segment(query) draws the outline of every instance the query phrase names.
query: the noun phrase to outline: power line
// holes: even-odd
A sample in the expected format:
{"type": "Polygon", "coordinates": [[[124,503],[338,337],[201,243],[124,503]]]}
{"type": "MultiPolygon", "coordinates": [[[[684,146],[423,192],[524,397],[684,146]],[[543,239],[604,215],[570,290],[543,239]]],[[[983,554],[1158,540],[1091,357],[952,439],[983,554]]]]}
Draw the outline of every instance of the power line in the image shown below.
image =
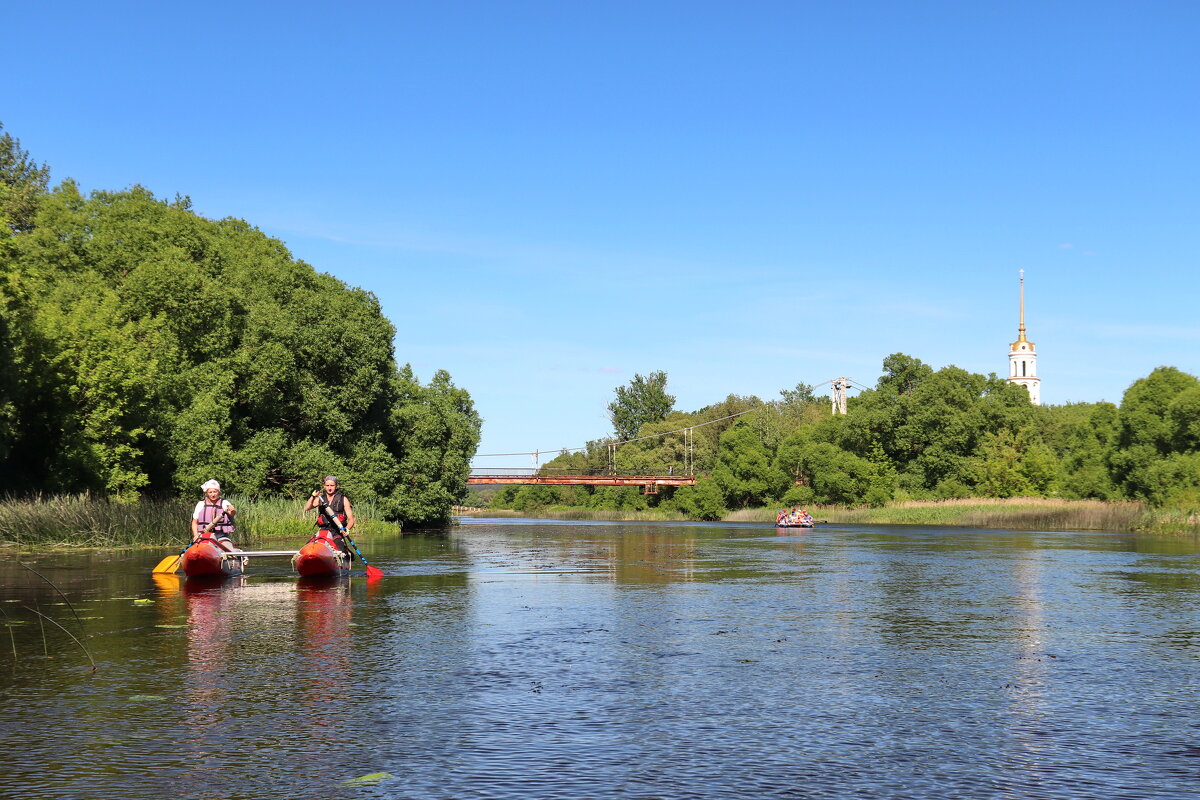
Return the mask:
{"type": "MultiPolygon", "coordinates": [[[[674,430],[623,440],[606,443],[614,446],[618,446],[643,440],[665,436],[712,424],[744,415],[762,407],[760,406],[730,415],[674,430]]],[[[582,451],[587,450],[587,445],[579,447],[571,447],[555,448],[516,453],[478,454],[474,458],[493,457],[520,456],[527,455],[531,456],[555,453],[582,451]]]]}
{"type": "MultiPolygon", "coordinates": [[[[638,437],[632,439],[604,442],[613,447],[644,440],[679,433],[741,416],[762,407],[758,406],[754,408],[705,422],[687,426],[675,430],[638,437]]],[[[476,454],[474,458],[525,456],[533,456],[537,457],[552,453],[566,453],[587,450],[588,445],[573,447],[549,448],[526,452],[486,454],[476,454]]],[[[836,381],[840,380],[845,382],[846,387],[862,391],[869,389],[850,378],[845,377],[840,379],[830,379],[817,385],[832,384],[836,381]]]]}

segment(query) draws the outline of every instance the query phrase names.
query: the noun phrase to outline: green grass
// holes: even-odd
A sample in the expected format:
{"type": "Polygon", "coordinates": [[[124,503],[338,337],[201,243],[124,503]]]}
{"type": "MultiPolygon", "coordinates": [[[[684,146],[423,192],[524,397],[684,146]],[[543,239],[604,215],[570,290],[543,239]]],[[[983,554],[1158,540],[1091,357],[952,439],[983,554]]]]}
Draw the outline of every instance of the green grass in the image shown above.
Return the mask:
{"type": "MultiPolygon", "coordinates": [[[[972,498],[935,501],[907,501],[876,508],[864,507],[813,506],[808,509],[817,520],[854,524],[898,524],[963,526],[1017,529],[1125,531],[1156,530],[1156,513],[1139,503],[1035,498],[1013,498],[1003,499],[972,498]]],[[[726,520],[774,521],[775,509],[747,509],[728,515],[726,520]]]]}
{"type": "MultiPolygon", "coordinates": [[[[1035,498],[1017,498],[999,499],[973,498],[936,501],[908,501],[877,508],[828,506],[809,506],[808,511],[819,521],[855,524],[897,524],[961,526],[1009,529],[1124,531],[1200,535],[1200,516],[1192,511],[1150,508],[1139,502],[1113,502],[1035,498]]],[[[629,511],[553,507],[529,512],[480,511],[481,516],[540,516],[559,519],[638,521],[645,520],[678,520],[686,518],[676,512],[655,510],[629,511]]],[[[777,509],[771,507],[735,510],[723,517],[724,522],[774,523],[777,509]]]]}
{"type": "Polygon", "coordinates": [[[1129,502],[1075,501],[1038,498],[1010,498],[1006,499],[968,499],[937,501],[910,501],[881,508],[833,509],[828,510],[831,521],[877,523],[938,525],[952,525],[1012,529],[1123,531],[1145,530],[1153,518],[1142,504],[1129,502]]]}
{"type": "MultiPolygon", "coordinates": [[[[8,498],[0,501],[0,544],[34,548],[64,546],[87,547],[120,546],[170,546],[186,544],[190,537],[190,521],[194,500],[147,500],[126,504],[91,495],[62,495],[19,499],[8,498]]],[[[230,501],[237,509],[237,531],[233,539],[242,547],[273,540],[302,540],[314,531],[313,512],[302,513],[303,501],[278,498],[252,500],[231,496],[230,501]]],[[[356,538],[379,534],[397,534],[401,529],[395,524],[382,520],[373,504],[364,501],[355,503],[356,526],[353,534],[356,538]]]]}

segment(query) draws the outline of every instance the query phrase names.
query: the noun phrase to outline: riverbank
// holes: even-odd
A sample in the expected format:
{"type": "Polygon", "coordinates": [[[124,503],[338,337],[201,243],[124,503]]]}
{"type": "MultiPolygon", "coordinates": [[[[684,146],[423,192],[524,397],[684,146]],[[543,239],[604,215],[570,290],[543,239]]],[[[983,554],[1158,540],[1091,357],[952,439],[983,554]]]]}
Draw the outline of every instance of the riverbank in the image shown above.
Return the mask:
{"type": "MultiPolygon", "coordinates": [[[[1136,502],[1075,501],[1039,498],[976,499],[909,501],[876,508],[862,507],[815,506],[808,508],[816,519],[833,523],[864,524],[899,524],[1021,529],[1133,532],[1200,536],[1200,514],[1152,508],[1136,502]]],[[[179,500],[145,500],[130,505],[86,495],[0,501],[0,546],[24,548],[81,547],[171,547],[187,542],[192,502],[179,500]]],[[[253,500],[235,497],[230,499],[238,509],[236,542],[247,548],[269,542],[303,542],[313,531],[312,513],[303,514],[301,501],[284,499],[253,500]]],[[[537,517],[573,521],[679,522],[690,518],[672,509],[610,510],[559,506],[527,511],[456,507],[455,515],[510,518],[537,517]]],[[[382,519],[372,504],[364,501],[356,503],[355,539],[400,534],[400,526],[382,519]]],[[[734,510],[721,519],[726,522],[774,523],[776,508],[734,510]]]]}
{"type": "MultiPolygon", "coordinates": [[[[1139,502],[1114,502],[1036,498],[973,498],[936,501],[908,501],[875,508],[866,507],[813,506],[808,509],[816,519],[834,523],[863,524],[902,524],[1020,529],[1138,532],[1200,535],[1200,515],[1184,511],[1150,508],[1139,502]]],[[[557,507],[524,512],[482,509],[464,515],[495,517],[540,517],[566,520],[677,521],[688,519],[677,512],[661,510],[628,511],[557,507]]],[[[736,522],[774,523],[777,508],[739,509],[724,516],[721,521],[736,522]]]]}
{"type": "Polygon", "coordinates": [[[639,510],[617,510],[556,506],[522,511],[499,509],[480,508],[473,511],[455,512],[457,516],[473,516],[491,518],[540,518],[570,521],[688,521],[693,519],[676,511],[669,511],[657,509],[639,510]]]}
{"type": "MultiPolygon", "coordinates": [[[[87,495],[73,495],[25,499],[6,499],[0,502],[0,545],[43,548],[60,546],[87,547],[175,546],[185,544],[190,538],[189,522],[195,502],[180,500],[144,500],[127,504],[87,495]]],[[[274,541],[291,541],[299,545],[314,531],[314,512],[303,513],[303,501],[284,499],[252,499],[231,497],[230,501],[237,508],[235,541],[243,547],[274,541]]],[[[397,524],[383,520],[371,503],[361,501],[354,504],[356,523],[354,538],[401,533],[397,524]]]]}

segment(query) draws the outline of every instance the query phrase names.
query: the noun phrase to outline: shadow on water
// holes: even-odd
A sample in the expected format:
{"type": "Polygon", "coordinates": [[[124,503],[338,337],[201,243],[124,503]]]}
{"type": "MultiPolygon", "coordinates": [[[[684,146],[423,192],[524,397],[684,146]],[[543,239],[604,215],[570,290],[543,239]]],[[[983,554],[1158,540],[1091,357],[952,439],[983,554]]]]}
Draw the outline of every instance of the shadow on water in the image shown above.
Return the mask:
{"type": "Polygon", "coordinates": [[[358,543],[388,577],[298,581],[283,564],[260,558],[246,575],[209,584],[148,573],[162,553],[56,553],[37,556],[36,567],[64,593],[78,620],[56,590],[0,560],[0,605],[9,616],[0,637],[0,738],[7,754],[0,796],[111,798],[312,797],[934,797],[1188,797],[1200,775],[1194,725],[1200,708],[1199,549],[1195,542],[1085,533],[832,525],[796,532],[755,525],[475,520],[446,533],[358,543]],[[99,664],[94,674],[71,642],[19,610],[33,607],[76,629],[99,664]]]}

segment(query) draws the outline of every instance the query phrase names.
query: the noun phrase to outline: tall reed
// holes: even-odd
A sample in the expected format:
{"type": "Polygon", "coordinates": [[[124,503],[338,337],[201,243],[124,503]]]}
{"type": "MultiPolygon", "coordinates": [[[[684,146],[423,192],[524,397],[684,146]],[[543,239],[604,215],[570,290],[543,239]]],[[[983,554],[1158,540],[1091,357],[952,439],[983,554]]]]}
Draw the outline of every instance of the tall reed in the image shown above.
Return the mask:
{"type": "MultiPolygon", "coordinates": [[[[1128,531],[1200,535],[1200,515],[1194,511],[1151,508],[1134,501],[1109,502],[1093,500],[1070,500],[1050,498],[966,498],[934,501],[904,501],[880,507],[809,506],[808,510],[819,521],[859,524],[887,524],[944,525],[1012,529],[1111,531],[1128,531]]],[[[677,513],[663,510],[633,511],[554,507],[530,513],[546,518],[586,520],[673,520],[686,518],[677,513]]],[[[774,523],[776,508],[735,509],[722,517],[725,522],[774,523]]],[[[485,510],[478,513],[489,516],[530,516],[526,512],[485,510]]]]}
{"type": "Polygon", "coordinates": [[[181,500],[146,500],[133,504],[122,504],[91,494],[48,496],[18,499],[6,498],[0,502],[0,543],[16,543],[27,547],[129,545],[166,545],[186,541],[192,504],[181,500]]]}
{"type": "MultiPolygon", "coordinates": [[[[309,536],[315,532],[315,511],[303,511],[304,501],[285,498],[262,498],[251,500],[234,497],[230,501],[238,508],[237,519],[239,540],[244,539],[249,542],[278,540],[309,536]]],[[[384,520],[375,503],[363,498],[352,502],[356,525],[351,534],[354,538],[382,534],[396,534],[401,531],[398,524],[384,520]]]]}
{"type": "MultiPolygon", "coordinates": [[[[163,500],[143,499],[136,503],[125,504],[94,495],[78,494],[0,500],[0,544],[18,544],[23,547],[38,548],[61,546],[93,547],[112,546],[173,546],[185,544],[190,538],[190,520],[195,501],[176,499],[163,500]]],[[[252,499],[235,497],[229,499],[237,507],[235,540],[241,547],[263,541],[292,539],[303,541],[314,531],[314,512],[302,513],[303,502],[284,498],[252,499]]],[[[399,533],[399,525],[383,520],[375,505],[368,501],[354,502],[356,522],[355,537],[399,533]]]]}

